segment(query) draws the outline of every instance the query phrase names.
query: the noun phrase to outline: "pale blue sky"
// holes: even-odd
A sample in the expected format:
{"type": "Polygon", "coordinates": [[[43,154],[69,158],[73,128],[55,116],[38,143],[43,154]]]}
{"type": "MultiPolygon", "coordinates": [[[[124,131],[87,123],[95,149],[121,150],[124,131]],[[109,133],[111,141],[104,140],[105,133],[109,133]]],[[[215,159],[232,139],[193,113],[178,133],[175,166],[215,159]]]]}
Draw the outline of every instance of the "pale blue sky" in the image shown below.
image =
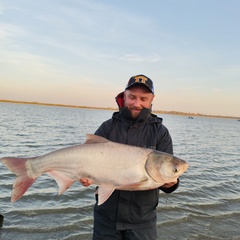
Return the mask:
{"type": "Polygon", "coordinates": [[[240,33],[239,29],[240,19],[240,0],[234,0],[103,0],[43,0],[39,1],[29,0],[2,0],[0,4],[0,99],[31,101],[103,107],[116,107],[114,96],[123,90],[129,78],[134,75],[142,73],[154,80],[156,95],[153,106],[153,110],[169,110],[217,115],[240,116],[240,33]]]}

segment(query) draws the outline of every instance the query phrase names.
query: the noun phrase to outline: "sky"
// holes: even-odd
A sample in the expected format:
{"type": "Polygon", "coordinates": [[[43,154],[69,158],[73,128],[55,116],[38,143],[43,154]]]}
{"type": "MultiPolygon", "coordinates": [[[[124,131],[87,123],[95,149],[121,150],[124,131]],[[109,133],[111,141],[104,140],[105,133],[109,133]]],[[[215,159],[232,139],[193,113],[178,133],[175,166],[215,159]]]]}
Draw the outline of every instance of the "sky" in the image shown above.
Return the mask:
{"type": "Polygon", "coordinates": [[[139,74],[144,74],[153,80],[155,89],[155,98],[153,104],[153,110],[175,111],[215,115],[240,117],[240,33],[239,29],[240,17],[239,11],[240,5],[240,0],[78,0],[43,0],[39,1],[29,0],[0,0],[0,99],[98,107],[116,107],[115,96],[124,89],[130,77],[139,74]]]}

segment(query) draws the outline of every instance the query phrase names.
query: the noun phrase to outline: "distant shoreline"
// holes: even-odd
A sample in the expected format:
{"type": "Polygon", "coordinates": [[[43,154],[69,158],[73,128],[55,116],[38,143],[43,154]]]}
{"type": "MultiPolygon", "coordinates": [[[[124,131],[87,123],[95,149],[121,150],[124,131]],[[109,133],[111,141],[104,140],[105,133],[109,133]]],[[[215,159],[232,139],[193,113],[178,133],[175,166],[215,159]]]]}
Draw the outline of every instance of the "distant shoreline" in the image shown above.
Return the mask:
{"type": "MultiPolygon", "coordinates": [[[[38,102],[18,101],[16,100],[1,100],[0,98],[0,102],[10,103],[23,104],[30,104],[37,105],[50,106],[61,107],[80,108],[92,109],[107,110],[114,110],[114,111],[118,110],[118,108],[104,107],[100,107],[82,106],[73,105],[61,104],[44,103],[38,102]]],[[[203,117],[224,118],[237,119],[240,119],[240,117],[228,116],[215,115],[211,115],[196,113],[190,113],[175,111],[153,110],[155,111],[152,112],[159,114],[181,115],[185,116],[189,116],[194,117],[194,116],[203,117]]]]}

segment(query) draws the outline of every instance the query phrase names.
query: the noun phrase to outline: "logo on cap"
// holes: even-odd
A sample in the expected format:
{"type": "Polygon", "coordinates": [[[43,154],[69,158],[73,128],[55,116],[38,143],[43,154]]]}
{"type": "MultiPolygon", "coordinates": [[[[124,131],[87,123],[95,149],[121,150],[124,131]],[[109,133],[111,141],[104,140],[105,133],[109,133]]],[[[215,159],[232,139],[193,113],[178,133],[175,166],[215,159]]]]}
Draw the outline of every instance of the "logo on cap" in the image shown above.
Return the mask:
{"type": "Polygon", "coordinates": [[[135,83],[141,83],[146,84],[146,80],[147,82],[148,78],[144,76],[135,76],[134,79],[135,79],[135,83]]]}

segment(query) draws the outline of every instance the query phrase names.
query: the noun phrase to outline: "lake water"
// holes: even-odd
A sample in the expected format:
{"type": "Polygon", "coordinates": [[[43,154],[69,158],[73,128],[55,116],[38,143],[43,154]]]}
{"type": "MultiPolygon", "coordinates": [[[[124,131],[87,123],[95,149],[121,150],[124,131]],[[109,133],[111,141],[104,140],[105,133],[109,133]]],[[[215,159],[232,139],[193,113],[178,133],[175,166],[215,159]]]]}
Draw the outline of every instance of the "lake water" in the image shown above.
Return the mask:
{"type": "MultiPolygon", "coordinates": [[[[180,179],[182,185],[173,193],[168,195],[161,192],[159,200],[158,213],[158,235],[160,240],[182,239],[193,240],[219,239],[240,240],[240,122],[235,119],[210,118],[196,117],[189,119],[185,116],[161,115],[173,138],[175,155],[187,160],[191,166],[180,179]]],[[[0,163],[0,213],[5,216],[3,226],[0,230],[0,239],[10,240],[48,240],[52,239],[63,240],[77,239],[90,240],[92,233],[94,194],[94,187],[86,188],[75,182],[63,195],[57,195],[58,185],[47,175],[40,176],[20,200],[12,204],[10,200],[12,186],[15,176],[11,173],[0,163]]],[[[28,157],[38,156],[57,149],[85,142],[85,133],[93,133],[102,122],[111,117],[113,111],[33,105],[28,105],[8,103],[0,103],[0,158],[5,156],[28,157]]]]}

